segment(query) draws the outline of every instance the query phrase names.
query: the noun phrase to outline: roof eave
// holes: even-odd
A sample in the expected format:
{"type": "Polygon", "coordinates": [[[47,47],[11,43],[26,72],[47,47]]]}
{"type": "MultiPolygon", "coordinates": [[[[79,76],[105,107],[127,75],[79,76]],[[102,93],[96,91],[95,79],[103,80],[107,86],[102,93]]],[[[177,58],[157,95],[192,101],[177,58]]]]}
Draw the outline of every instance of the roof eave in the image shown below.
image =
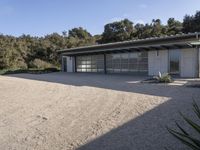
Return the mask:
{"type": "Polygon", "coordinates": [[[153,42],[155,46],[155,43],[166,44],[183,42],[181,43],[191,43],[199,41],[199,33],[194,33],[192,34],[186,34],[182,35],[172,36],[157,38],[151,38],[139,40],[131,41],[120,42],[112,43],[107,44],[97,45],[82,47],[75,48],[62,50],[58,51],[60,53],[78,53],[82,53],[84,51],[88,51],[94,49],[111,49],[121,47],[128,47],[132,46],[133,47],[137,46],[138,47],[145,46],[149,45],[150,42],[151,46],[153,42]]]}

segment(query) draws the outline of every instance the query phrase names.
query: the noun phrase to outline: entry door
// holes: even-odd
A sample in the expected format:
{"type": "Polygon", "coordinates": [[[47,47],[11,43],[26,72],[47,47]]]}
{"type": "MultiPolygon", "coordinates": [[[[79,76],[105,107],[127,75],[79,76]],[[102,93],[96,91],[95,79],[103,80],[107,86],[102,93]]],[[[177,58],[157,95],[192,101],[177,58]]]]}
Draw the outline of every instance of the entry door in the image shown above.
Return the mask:
{"type": "Polygon", "coordinates": [[[62,63],[63,67],[63,71],[66,72],[67,72],[67,58],[65,57],[61,58],[64,59],[62,61],[63,65],[62,63]]]}
{"type": "Polygon", "coordinates": [[[180,50],[169,50],[169,70],[170,74],[175,75],[179,75],[180,73],[180,50]]]}

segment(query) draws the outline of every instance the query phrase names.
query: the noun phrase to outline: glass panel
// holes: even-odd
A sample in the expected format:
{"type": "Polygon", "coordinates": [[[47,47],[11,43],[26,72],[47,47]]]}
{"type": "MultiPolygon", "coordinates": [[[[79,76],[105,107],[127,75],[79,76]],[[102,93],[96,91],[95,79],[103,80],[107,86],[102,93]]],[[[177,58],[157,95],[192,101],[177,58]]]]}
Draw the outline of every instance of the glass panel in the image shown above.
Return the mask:
{"type": "Polygon", "coordinates": [[[138,67],[137,66],[139,65],[135,64],[129,64],[129,70],[130,72],[134,72],[138,71],[138,67]]]}
{"type": "Polygon", "coordinates": [[[180,70],[179,64],[180,58],[180,50],[170,50],[169,53],[169,57],[170,63],[169,61],[170,65],[170,73],[173,74],[179,74],[180,70]]]}
{"type": "Polygon", "coordinates": [[[89,55],[85,56],[77,56],[76,58],[76,62],[77,72],[104,72],[104,56],[102,55],[89,55]]]}
{"type": "MultiPolygon", "coordinates": [[[[112,72],[116,73],[131,72],[147,72],[148,70],[148,59],[147,52],[143,51],[145,52],[134,52],[128,53],[130,52],[125,53],[121,53],[109,54],[106,55],[106,68],[108,73],[112,73],[112,72]]],[[[77,56],[76,59],[77,68],[77,72],[104,72],[104,56],[102,55],[89,55],[85,56],[77,56]]]]}
{"type": "Polygon", "coordinates": [[[148,54],[145,50],[144,52],[132,52],[113,54],[107,54],[106,57],[106,62],[107,72],[123,73],[132,72],[148,72],[148,54]]]}

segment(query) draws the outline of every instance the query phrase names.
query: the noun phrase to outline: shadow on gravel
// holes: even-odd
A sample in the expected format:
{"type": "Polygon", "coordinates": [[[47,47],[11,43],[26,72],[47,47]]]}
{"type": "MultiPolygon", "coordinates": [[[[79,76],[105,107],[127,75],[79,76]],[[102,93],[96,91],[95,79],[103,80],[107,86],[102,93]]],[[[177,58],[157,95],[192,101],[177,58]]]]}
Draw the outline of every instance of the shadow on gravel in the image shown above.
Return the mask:
{"type": "MultiPolygon", "coordinates": [[[[123,75],[110,74],[104,75],[106,74],[78,73],[65,73],[59,72],[59,73],[39,74],[18,74],[8,75],[6,76],[34,80],[49,82],[75,86],[85,86],[99,88],[107,89],[126,92],[131,92],[145,94],[159,96],[163,96],[167,97],[167,93],[163,92],[161,93],[156,90],[159,85],[161,89],[165,90],[167,85],[165,84],[159,84],[139,83],[142,81],[150,77],[145,76],[141,76],[123,75]],[[151,90],[148,89],[151,88],[151,90]]],[[[176,88],[176,86],[172,86],[169,88],[176,88]]]]}
{"type": "MultiPolygon", "coordinates": [[[[196,99],[197,103],[200,103],[200,88],[189,88],[185,86],[180,86],[160,84],[143,84],[139,82],[146,77],[120,76],[122,75],[107,75],[85,74],[75,74],[55,73],[51,73],[53,74],[35,75],[24,74],[12,75],[12,77],[51,82],[60,83],[66,85],[81,86],[85,86],[101,88],[114,90],[127,92],[138,93],[157,96],[168,97],[169,99],[168,101],[143,114],[137,118],[133,119],[126,123],[93,140],[89,142],[79,146],[78,150],[161,150],[165,148],[163,147],[168,147],[169,149],[184,150],[188,149],[168,133],[166,129],[166,125],[173,128],[175,126],[174,122],[175,120],[184,125],[184,123],[179,114],[178,111],[180,111],[187,116],[193,116],[191,109],[192,98],[196,99]]],[[[186,129],[189,129],[188,126],[185,126],[186,129]]]]}

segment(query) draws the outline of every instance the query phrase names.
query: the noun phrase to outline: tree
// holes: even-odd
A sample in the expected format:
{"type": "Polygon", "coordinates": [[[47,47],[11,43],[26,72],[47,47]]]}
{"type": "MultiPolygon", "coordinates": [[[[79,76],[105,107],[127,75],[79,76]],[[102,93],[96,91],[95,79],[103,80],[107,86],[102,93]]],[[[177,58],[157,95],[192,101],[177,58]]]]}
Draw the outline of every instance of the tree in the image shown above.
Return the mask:
{"type": "Polygon", "coordinates": [[[197,11],[195,15],[194,14],[194,19],[195,31],[193,32],[200,32],[200,11],[197,11]]]}
{"type": "Polygon", "coordinates": [[[68,31],[67,43],[67,47],[70,48],[76,47],[80,46],[93,45],[96,43],[95,40],[95,38],[86,30],[81,27],[77,28],[74,28],[68,31]]]}
{"type": "Polygon", "coordinates": [[[151,25],[152,30],[151,28],[151,35],[150,33],[151,37],[159,37],[166,34],[166,27],[165,26],[161,24],[161,20],[159,19],[153,19],[151,25]]]}
{"type": "Polygon", "coordinates": [[[134,31],[133,22],[129,21],[131,20],[125,19],[124,20],[116,22],[110,23],[105,25],[103,34],[102,35],[102,41],[100,42],[104,43],[115,42],[127,40],[131,39],[131,35],[133,32],[134,31]]]}
{"type": "Polygon", "coordinates": [[[135,39],[139,39],[143,38],[144,34],[144,26],[145,28],[144,24],[137,23],[139,24],[136,24],[134,28],[135,28],[136,31],[133,33],[132,34],[132,39],[137,38],[135,39]]]}
{"type": "Polygon", "coordinates": [[[167,22],[167,35],[174,35],[178,34],[182,32],[182,23],[181,22],[176,20],[173,18],[169,18],[167,22]]]}
{"type": "Polygon", "coordinates": [[[200,11],[197,11],[195,15],[189,16],[191,15],[186,15],[183,20],[183,31],[184,33],[195,32],[200,32],[200,11]]]}
{"type": "Polygon", "coordinates": [[[163,35],[166,35],[167,29],[167,27],[163,25],[162,24],[160,19],[153,19],[151,23],[152,24],[148,24],[148,23],[144,25],[142,24],[136,24],[134,28],[135,28],[135,32],[133,34],[132,38],[141,39],[153,37],[159,37],[163,35]]]}
{"type": "Polygon", "coordinates": [[[86,30],[81,27],[77,28],[74,28],[68,31],[68,37],[71,38],[71,37],[81,39],[87,39],[92,37],[92,35],[86,30]]]}

